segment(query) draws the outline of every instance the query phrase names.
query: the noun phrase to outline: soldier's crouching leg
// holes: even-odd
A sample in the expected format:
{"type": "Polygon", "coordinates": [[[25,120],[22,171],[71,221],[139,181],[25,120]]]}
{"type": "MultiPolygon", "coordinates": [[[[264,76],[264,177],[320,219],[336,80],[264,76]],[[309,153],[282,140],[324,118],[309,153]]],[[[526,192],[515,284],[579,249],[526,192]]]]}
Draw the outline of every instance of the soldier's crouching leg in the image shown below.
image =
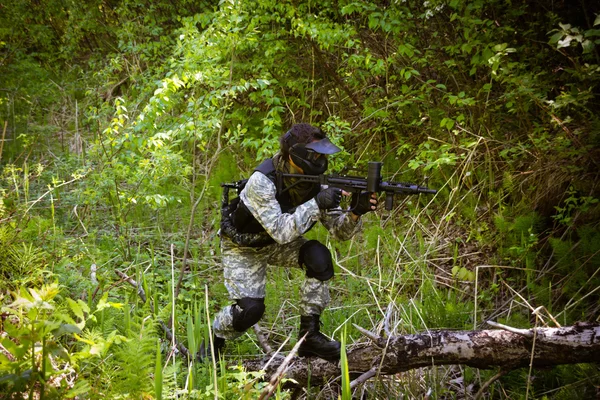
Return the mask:
{"type": "Polygon", "coordinates": [[[334,271],[331,254],[328,248],[317,240],[310,240],[302,245],[299,250],[299,264],[304,266],[306,269],[306,276],[309,278],[314,278],[323,282],[332,278],[334,274],[334,271]]]}
{"type": "Polygon", "coordinates": [[[236,300],[236,305],[232,306],[232,327],[239,332],[244,332],[258,322],[264,314],[265,308],[264,298],[256,298],[244,297],[244,298],[236,300]]]}
{"type": "Polygon", "coordinates": [[[316,356],[334,362],[339,361],[341,344],[335,340],[331,340],[320,332],[320,316],[330,299],[327,281],[333,277],[334,271],[331,254],[327,247],[315,240],[307,241],[299,250],[299,262],[306,267],[306,273],[307,277],[301,289],[302,300],[300,305],[301,311],[299,337],[305,337],[298,350],[298,355],[306,357],[316,356]]]}
{"type": "Polygon", "coordinates": [[[248,329],[258,322],[264,313],[265,309],[264,298],[250,298],[246,297],[238,300],[233,304],[222,309],[216,316],[213,325],[213,331],[216,337],[227,339],[234,339],[240,336],[248,329]]]}
{"type": "Polygon", "coordinates": [[[233,321],[232,309],[237,306],[235,304],[227,306],[220,310],[220,312],[216,314],[213,324],[213,332],[215,336],[220,338],[229,340],[234,339],[242,335],[242,333],[235,330],[232,323],[233,321]]]}

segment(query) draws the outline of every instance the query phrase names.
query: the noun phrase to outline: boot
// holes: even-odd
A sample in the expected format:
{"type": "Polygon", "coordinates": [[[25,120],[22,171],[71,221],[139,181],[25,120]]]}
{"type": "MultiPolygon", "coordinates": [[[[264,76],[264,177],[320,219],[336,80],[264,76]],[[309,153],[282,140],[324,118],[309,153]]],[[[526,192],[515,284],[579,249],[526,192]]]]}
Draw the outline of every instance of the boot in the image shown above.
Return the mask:
{"type": "Polygon", "coordinates": [[[311,315],[309,316],[301,316],[299,338],[302,338],[306,334],[305,339],[299,348],[298,355],[305,357],[315,356],[332,362],[337,362],[340,358],[340,351],[341,347],[340,342],[328,339],[327,337],[320,332],[320,315],[311,315]]]}
{"type": "MultiPolygon", "coordinates": [[[[203,340],[198,353],[199,361],[205,361],[212,360],[212,353],[210,349],[210,341],[208,347],[203,340]]],[[[222,350],[225,345],[225,339],[218,337],[213,335],[213,340],[214,352],[217,362],[220,358],[222,350]]]]}

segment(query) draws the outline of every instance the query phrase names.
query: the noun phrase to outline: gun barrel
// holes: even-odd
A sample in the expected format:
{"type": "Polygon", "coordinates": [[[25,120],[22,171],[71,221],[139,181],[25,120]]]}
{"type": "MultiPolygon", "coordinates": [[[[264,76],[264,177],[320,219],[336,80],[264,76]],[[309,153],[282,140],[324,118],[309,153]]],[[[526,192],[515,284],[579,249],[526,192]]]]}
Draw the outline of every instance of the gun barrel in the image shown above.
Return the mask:
{"type": "Polygon", "coordinates": [[[420,193],[433,194],[437,193],[437,190],[431,189],[414,184],[410,183],[396,182],[384,182],[386,181],[380,183],[381,191],[390,192],[397,194],[418,194],[420,193]]]}
{"type": "Polygon", "coordinates": [[[437,192],[438,191],[434,189],[430,189],[425,187],[419,187],[419,193],[432,194],[436,194],[437,192]]]}

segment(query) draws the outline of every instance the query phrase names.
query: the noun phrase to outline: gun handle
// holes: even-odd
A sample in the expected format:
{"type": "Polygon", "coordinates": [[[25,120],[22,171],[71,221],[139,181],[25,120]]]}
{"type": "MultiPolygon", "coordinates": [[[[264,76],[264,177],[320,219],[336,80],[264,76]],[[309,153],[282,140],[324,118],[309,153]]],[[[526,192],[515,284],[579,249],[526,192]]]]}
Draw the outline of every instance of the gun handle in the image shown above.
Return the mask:
{"type": "Polygon", "coordinates": [[[393,193],[386,193],[385,208],[387,211],[392,210],[393,206],[393,200],[394,196],[393,193]]]}

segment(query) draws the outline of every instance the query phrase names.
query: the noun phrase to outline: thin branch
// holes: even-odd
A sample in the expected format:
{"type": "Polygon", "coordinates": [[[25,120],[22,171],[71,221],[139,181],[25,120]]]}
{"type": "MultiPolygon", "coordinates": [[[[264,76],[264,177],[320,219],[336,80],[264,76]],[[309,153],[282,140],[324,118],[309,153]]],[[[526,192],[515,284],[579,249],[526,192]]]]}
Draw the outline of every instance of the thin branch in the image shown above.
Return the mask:
{"type": "Polygon", "coordinates": [[[292,350],[286,358],[282,362],[278,368],[276,372],[271,378],[269,383],[262,392],[258,400],[263,400],[269,398],[273,393],[277,387],[279,383],[284,376],[287,370],[289,364],[296,354],[300,346],[303,342],[307,334],[305,334],[296,344],[292,350]]]}
{"type": "Polygon", "coordinates": [[[370,331],[355,324],[353,324],[354,327],[362,333],[362,334],[378,344],[381,342],[382,338],[374,333],[370,331]]]}
{"type": "Polygon", "coordinates": [[[351,382],[350,387],[352,389],[364,383],[371,378],[377,375],[377,368],[374,367],[367,371],[351,382]]]}
{"type": "Polygon", "coordinates": [[[2,140],[0,142],[0,162],[2,159],[3,147],[8,124],[8,118],[5,122],[2,136],[2,140]]]}
{"type": "Polygon", "coordinates": [[[24,214],[25,215],[30,211],[32,207],[40,201],[47,195],[54,191],[56,189],[76,181],[84,177],[85,177],[86,174],[82,174],[84,175],[78,176],[66,182],[64,182],[55,186],[51,188],[43,194],[28,207],[24,214]]]}
{"type": "Polygon", "coordinates": [[[259,324],[254,324],[253,328],[257,337],[259,344],[261,348],[267,355],[271,355],[273,352],[273,350],[270,346],[266,337],[263,332],[261,326],[260,328],[259,324]]]}
{"type": "Polygon", "coordinates": [[[118,270],[115,270],[115,273],[125,281],[129,283],[133,286],[137,288],[137,292],[139,296],[143,303],[146,303],[147,298],[144,290],[142,286],[143,285],[138,285],[138,284],[135,280],[124,273],[118,270]]]}
{"type": "Polygon", "coordinates": [[[480,399],[485,391],[490,385],[503,376],[507,374],[510,370],[506,369],[501,369],[499,372],[483,384],[480,389],[477,393],[474,398],[474,400],[476,400],[480,399]]]}
{"type": "Polygon", "coordinates": [[[525,337],[532,338],[534,337],[534,331],[533,333],[531,329],[521,329],[512,327],[492,321],[487,321],[487,324],[491,326],[511,332],[525,337]]]}

